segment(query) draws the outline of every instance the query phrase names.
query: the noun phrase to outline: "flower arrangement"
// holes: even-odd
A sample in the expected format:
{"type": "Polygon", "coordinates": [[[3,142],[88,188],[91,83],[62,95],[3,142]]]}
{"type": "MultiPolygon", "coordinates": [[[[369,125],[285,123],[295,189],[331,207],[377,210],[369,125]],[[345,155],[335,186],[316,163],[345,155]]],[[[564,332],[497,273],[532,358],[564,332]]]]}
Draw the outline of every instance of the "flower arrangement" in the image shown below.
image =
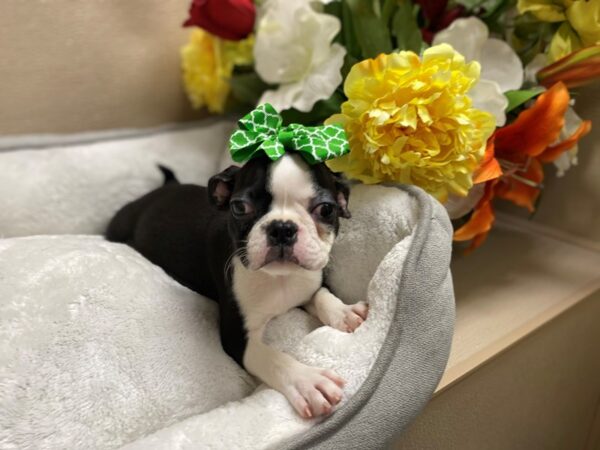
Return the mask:
{"type": "Polygon", "coordinates": [[[591,123],[580,119],[574,111],[570,90],[600,78],[600,0],[417,0],[193,0],[185,26],[195,27],[182,53],[184,86],[192,104],[218,114],[228,110],[247,111],[264,102],[273,106],[286,122],[343,126],[351,151],[326,162],[332,169],[364,183],[396,182],[417,185],[441,201],[457,224],[454,239],[471,242],[470,250],[482,244],[494,222],[494,201],[501,198],[533,212],[541,192],[545,167],[553,162],[560,177],[577,161],[577,142],[590,131],[591,123]]]}

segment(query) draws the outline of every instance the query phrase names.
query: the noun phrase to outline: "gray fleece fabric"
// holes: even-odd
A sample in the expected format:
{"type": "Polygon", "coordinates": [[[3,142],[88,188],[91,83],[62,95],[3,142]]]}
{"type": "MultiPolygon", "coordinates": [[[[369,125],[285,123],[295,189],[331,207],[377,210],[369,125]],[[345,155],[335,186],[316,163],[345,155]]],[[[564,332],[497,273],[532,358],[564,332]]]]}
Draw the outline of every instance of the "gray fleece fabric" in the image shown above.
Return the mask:
{"type": "MultiPolygon", "coordinates": [[[[322,421],[299,419],[282,395],[246,374],[221,351],[218,341],[218,318],[214,303],[184,288],[128,247],[106,242],[99,236],[68,235],[73,232],[95,234],[120,204],[159,183],[152,160],[169,165],[197,183],[227,161],[213,143],[223,142],[230,127],[213,123],[206,128],[168,131],[138,138],[1,154],[16,172],[41,165],[50,169],[45,175],[46,188],[27,192],[27,178],[16,196],[27,206],[41,205],[48,222],[36,220],[33,211],[20,211],[15,197],[6,204],[11,216],[0,220],[9,235],[65,233],[60,236],[38,236],[0,239],[0,448],[39,449],[70,448],[119,448],[134,449],[381,448],[402,431],[430,398],[442,374],[448,356],[454,320],[454,299],[449,268],[452,230],[444,208],[421,190],[410,187],[354,186],[349,204],[354,217],[342,224],[327,273],[328,284],[347,304],[366,299],[370,304],[370,317],[355,333],[347,334],[323,325],[297,308],[271,323],[267,340],[304,362],[336,370],[348,381],[342,403],[332,416],[322,421]],[[100,209],[83,208],[87,197],[69,187],[84,186],[96,196],[100,209]],[[199,156],[194,141],[209,132],[212,147],[199,156]],[[190,170],[191,164],[203,163],[199,175],[190,170]],[[135,185],[128,173],[145,181],[135,185]],[[106,162],[105,144],[114,162],[106,162]],[[111,163],[119,176],[111,175],[111,163]],[[168,152],[175,144],[181,150],[168,152]]],[[[12,175],[10,182],[19,189],[20,177],[12,175]]]]}

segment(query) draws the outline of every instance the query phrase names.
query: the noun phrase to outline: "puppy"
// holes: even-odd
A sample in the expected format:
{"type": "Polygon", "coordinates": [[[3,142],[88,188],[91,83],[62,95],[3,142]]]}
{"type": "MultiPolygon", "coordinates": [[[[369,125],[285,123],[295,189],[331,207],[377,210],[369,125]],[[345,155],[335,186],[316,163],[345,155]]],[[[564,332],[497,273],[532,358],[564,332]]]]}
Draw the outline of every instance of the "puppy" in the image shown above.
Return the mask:
{"type": "Polygon", "coordinates": [[[220,334],[223,349],[249,372],[284,395],[301,416],[308,418],[328,414],[341,399],[344,380],[333,371],[306,365],[264,343],[263,334],[267,323],[273,318],[301,305],[325,324],[346,332],[352,332],[367,318],[367,304],[346,305],[323,285],[323,274],[339,225],[339,218],[349,218],[348,203],[349,189],[342,179],[333,173],[323,164],[309,165],[297,154],[287,154],[275,162],[263,156],[252,159],[241,168],[232,166],[211,178],[207,188],[194,185],[179,184],[171,172],[162,167],[166,181],[164,186],[127,205],[118,212],[108,227],[107,238],[112,241],[126,243],[163,269],[182,284],[203,295],[218,301],[220,313],[220,334]]]}

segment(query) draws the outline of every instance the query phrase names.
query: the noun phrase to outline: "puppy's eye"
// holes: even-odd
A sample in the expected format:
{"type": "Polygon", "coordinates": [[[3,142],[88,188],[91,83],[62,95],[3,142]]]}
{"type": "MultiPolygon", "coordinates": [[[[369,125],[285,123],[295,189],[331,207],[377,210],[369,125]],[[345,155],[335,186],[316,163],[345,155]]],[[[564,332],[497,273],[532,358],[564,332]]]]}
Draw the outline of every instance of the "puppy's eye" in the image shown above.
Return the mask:
{"type": "Polygon", "coordinates": [[[242,217],[253,213],[254,209],[252,205],[248,202],[241,200],[234,200],[230,202],[230,209],[232,214],[236,217],[242,217]]]}
{"type": "Polygon", "coordinates": [[[334,215],[336,208],[334,204],[330,203],[321,203],[312,210],[312,214],[318,218],[325,220],[331,219],[334,215]]]}

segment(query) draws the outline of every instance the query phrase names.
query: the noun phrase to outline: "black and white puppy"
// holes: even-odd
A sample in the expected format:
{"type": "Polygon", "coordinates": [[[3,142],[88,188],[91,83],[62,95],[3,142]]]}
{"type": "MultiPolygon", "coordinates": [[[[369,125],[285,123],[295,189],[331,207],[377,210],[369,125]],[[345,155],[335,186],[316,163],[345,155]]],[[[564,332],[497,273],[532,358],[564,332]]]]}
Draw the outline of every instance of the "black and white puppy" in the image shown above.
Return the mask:
{"type": "Polygon", "coordinates": [[[253,158],[241,168],[232,166],[211,178],[207,188],[194,185],[179,184],[169,172],[164,170],[167,179],[164,186],[127,205],[116,214],[109,226],[106,237],[110,240],[129,244],[184,285],[199,293],[218,301],[220,312],[220,334],[224,350],[241,365],[268,385],[284,394],[300,415],[307,418],[327,414],[341,400],[344,381],[333,371],[306,365],[264,343],[263,334],[267,323],[273,318],[301,305],[325,324],[350,333],[365,320],[368,312],[366,304],[346,305],[323,286],[323,275],[338,228],[340,217],[349,218],[347,185],[323,164],[309,165],[297,154],[287,154],[275,162],[265,157],[253,158]]]}

